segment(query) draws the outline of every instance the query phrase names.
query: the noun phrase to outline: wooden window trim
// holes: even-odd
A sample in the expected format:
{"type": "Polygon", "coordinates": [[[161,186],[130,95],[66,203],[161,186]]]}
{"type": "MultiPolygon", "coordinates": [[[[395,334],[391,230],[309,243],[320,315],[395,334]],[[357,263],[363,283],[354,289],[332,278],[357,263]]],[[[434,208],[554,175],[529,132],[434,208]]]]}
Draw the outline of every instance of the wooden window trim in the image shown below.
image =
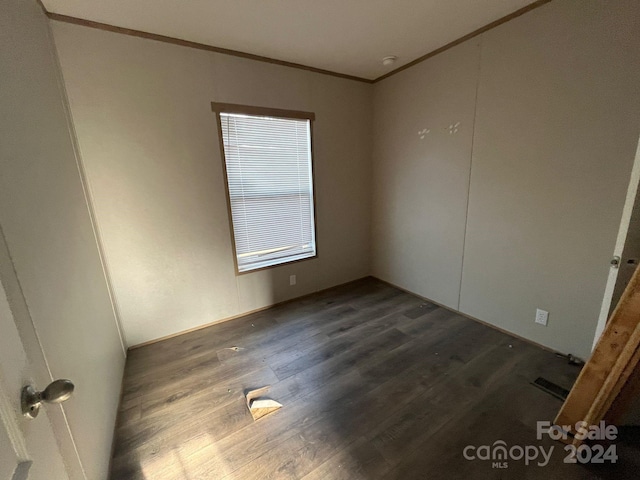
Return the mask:
{"type": "Polygon", "coordinates": [[[310,112],[235,104],[211,102],[211,107],[216,119],[218,138],[227,206],[227,213],[235,272],[236,276],[249,274],[261,271],[285,266],[297,263],[316,259],[319,257],[316,197],[315,166],[315,160],[313,136],[313,126],[315,119],[315,113],[310,112]],[[313,225],[315,236],[315,255],[300,259],[289,261],[245,271],[239,271],[235,237],[228,180],[224,143],[220,113],[231,113],[291,119],[305,119],[310,121],[310,128],[309,135],[311,158],[311,178],[314,221],[313,225]]]}
{"type": "Polygon", "coordinates": [[[260,116],[293,119],[301,119],[310,120],[311,122],[315,121],[315,113],[311,112],[292,110],[245,105],[211,102],[212,111],[218,114],[221,113],[228,113],[243,114],[255,116],[260,116]]]}

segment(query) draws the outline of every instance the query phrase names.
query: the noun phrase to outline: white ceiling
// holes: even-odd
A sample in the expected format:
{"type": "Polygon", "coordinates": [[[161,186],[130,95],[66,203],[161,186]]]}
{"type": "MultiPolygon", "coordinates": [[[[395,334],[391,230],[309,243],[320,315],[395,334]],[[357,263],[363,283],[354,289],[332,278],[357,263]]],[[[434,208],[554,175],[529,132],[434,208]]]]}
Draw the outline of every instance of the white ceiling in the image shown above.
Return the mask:
{"type": "Polygon", "coordinates": [[[117,26],[159,34],[366,78],[373,79],[463,36],[528,4],[534,0],[42,0],[48,11],[117,26]],[[399,59],[393,66],[385,67],[380,60],[386,55],[396,55],[399,59]]]}

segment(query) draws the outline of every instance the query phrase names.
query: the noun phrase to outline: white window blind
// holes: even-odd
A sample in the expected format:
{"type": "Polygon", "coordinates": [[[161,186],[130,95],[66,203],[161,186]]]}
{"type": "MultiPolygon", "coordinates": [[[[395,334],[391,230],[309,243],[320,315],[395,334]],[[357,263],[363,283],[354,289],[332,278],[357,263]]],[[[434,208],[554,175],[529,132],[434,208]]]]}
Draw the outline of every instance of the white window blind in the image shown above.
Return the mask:
{"type": "Polygon", "coordinates": [[[316,256],[311,157],[310,120],[282,118],[225,113],[220,113],[229,194],[238,269],[242,272],[316,256]]]}

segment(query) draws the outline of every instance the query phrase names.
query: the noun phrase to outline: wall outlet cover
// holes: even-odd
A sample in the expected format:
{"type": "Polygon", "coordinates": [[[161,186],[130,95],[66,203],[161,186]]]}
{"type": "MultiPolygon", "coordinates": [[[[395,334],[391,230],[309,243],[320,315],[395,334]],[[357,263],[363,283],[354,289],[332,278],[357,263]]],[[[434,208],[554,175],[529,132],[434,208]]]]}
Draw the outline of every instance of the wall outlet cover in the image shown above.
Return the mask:
{"type": "Polygon", "coordinates": [[[535,323],[547,326],[549,312],[544,310],[538,309],[536,311],[535,323]]]}
{"type": "Polygon", "coordinates": [[[290,275],[290,286],[296,285],[296,275],[290,275]]]}

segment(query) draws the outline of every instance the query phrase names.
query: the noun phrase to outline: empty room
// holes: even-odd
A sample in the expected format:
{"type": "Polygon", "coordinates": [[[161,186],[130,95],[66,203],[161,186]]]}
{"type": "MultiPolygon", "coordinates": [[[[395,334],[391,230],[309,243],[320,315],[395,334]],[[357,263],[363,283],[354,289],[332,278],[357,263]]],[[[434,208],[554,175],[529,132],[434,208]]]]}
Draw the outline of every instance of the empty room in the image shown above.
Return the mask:
{"type": "Polygon", "coordinates": [[[207,0],[0,0],[0,480],[503,479],[586,479],[637,478],[640,465],[640,80],[640,3],[636,0],[207,0]]]}

